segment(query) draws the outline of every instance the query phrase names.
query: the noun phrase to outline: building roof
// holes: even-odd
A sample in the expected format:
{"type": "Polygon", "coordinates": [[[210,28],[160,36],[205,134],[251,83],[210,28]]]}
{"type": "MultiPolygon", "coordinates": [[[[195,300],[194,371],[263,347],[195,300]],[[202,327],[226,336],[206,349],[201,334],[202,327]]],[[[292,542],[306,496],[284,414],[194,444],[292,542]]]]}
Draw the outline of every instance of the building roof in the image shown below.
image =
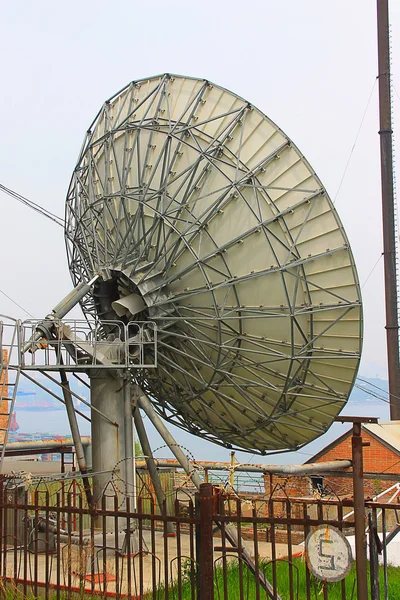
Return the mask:
{"type": "Polygon", "coordinates": [[[381,441],[386,445],[390,446],[393,450],[400,454],[400,420],[383,422],[375,424],[363,424],[362,428],[381,441]]]}
{"type": "MultiPolygon", "coordinates": [[[[400,455],[400,420],[383,422],[375,424],[362,423],[362,430],[366,431],[387,447],[388,447],[396,453],[400,455]]],[[[331,449],[337,445],[350,435],[351,435],[352,429],[350,429],[323,448],[305,463],[313,463],[323,456],[331,449]]]]}

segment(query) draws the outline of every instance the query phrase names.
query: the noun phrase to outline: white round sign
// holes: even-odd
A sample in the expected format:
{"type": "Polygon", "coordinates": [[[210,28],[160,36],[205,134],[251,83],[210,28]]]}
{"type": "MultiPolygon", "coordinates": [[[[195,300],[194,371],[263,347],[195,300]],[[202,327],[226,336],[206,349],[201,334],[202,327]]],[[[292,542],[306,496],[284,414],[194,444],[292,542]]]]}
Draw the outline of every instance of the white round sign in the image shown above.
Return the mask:
{"type": "Polygon", "coordinates": [[[350,545],[347,539],[339,530],[332,526],[328,525],[321,525],[307,536],[305,544],[306,559],[309,569],[315,577],[321,580],[329,582],[335,582],[344,579],[350,570],[352,563],[352,554],[350,545]]]}

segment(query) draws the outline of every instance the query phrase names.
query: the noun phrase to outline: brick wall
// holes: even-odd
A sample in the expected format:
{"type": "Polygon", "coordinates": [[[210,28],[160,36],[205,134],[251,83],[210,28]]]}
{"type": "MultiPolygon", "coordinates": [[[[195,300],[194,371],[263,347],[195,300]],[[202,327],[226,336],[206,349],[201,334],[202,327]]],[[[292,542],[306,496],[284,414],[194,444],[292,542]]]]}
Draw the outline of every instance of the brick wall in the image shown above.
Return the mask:
{"type": "MultiPolygon", "coordinates": [[[[363,447],[363,460],[364,472],[370,472],[390,474],[400,474],[400,456],[364,429],[362,429],[362,438],[364,443],[368,443],[371,445],[363,447]]],[[[351,440],[352,436],[350,431],[346,437],[338,444],[329,449],[325,454],[315,461],[319,462],[342,459],[347,459],[351,460],[352,456],[351,440]]],[[[324,479],[324,484],[338,495],[352,495],[353,491],[351,480],[347,478],[331,477],[328,474],[324,479]]],[[[383,480],[378,477],[375,479],[369,479],[364,481],[364,487],[366,496],[374,497],[386,489],[393,485],[397,481],[383,480]]]]}
{"type": "MultiPolygon", "coordinates": [[[[364,443],[367,442],[371,445],[363,447],[363,457],[364,471],[369,472],[382,472],[400,474],[400,456],[396,453],[387,447],[364,429],[362,431],[362,439],[364,443]]],[[[316,460],[316,462],[321,462],[333,460],[344,459],[351,460],[352,456],[351,441],[351,431],[347,437],[316,460]]]]}
{"type": "MultiPolygon", "coordinates": [[[[391,474],[400,474],[400,456],[374,437],[363,428],[362,433],[362,439],[371,445],[363,447],[363,457],[364,471],[369,472],[391,474]]],[[[315,495],[310,476],[283,477],[274,475],[272,488],[268,477],[265,481],[265,489],[267,494],[272,491],[275,496],[304,497],[315,495]]],[[[326,474],[323,479],[323,484],[326,492],[341,497],[353,495],[353,486],[351,478],[330,476],[326,474]]],[[[351,436],[351,430],[346,437],[319,457],[315,462],[323,462],[342,459],[352,460],[351,436]]],[[[364,484],[366,498],[372,498],[395,484],[396,480],[383,480],[378,477],[374,479],[365,479],[364,484]]],[[[386,501],[390,498],[382,497],[382,501],[386,501]]],[[[346,471],[351,472],[351,467],[346,471]]]]}

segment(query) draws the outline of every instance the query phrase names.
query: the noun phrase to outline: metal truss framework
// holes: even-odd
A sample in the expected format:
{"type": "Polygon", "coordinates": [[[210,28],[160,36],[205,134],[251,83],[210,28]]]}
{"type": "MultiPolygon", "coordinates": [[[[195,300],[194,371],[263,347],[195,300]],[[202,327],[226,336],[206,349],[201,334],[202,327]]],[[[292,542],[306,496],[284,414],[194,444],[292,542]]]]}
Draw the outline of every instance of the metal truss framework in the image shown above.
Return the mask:
{"type": "Polygon", "coordinates": [[[353,258],[342,224],[323,185],[295,145],[271,120],[243,99],[207,81],[167,74],[131,83],[104,104],[88,131],[68,191],[65,234],[70,271],[75,284],[100,272],[104,282],[114,282],[110,306],[99,303],[95,293],[81,301],[87,318],[111,318],[111,301],[133,293],[143,298],[145,308],[136,318],[150,319],[158,326],[157,368],[132,372],[132,376],[153,400],[156,409],[163,417],[186,430],[223,445],[261,453],[298,448],[324,432],[346,402],[359,366],[362,334],[361,294],[353,258]]]}

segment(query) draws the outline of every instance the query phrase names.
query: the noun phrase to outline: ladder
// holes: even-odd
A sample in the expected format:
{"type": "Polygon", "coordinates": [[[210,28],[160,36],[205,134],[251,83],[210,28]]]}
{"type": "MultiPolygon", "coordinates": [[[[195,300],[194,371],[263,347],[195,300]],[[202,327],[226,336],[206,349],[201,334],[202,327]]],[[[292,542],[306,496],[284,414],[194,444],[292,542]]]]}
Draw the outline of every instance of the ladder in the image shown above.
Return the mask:
{"type": "Polygon", "coordinates": [[[4,321],[0,321],[0,356],[1,360],[0,375],[0,474],[2,473],[6,447],[9,435],[17,394],[20,372],[20,366],[9,369],[14,357],[13,355],[18,354],[18,323],[16,322],[5,329],[4,321]]]}

